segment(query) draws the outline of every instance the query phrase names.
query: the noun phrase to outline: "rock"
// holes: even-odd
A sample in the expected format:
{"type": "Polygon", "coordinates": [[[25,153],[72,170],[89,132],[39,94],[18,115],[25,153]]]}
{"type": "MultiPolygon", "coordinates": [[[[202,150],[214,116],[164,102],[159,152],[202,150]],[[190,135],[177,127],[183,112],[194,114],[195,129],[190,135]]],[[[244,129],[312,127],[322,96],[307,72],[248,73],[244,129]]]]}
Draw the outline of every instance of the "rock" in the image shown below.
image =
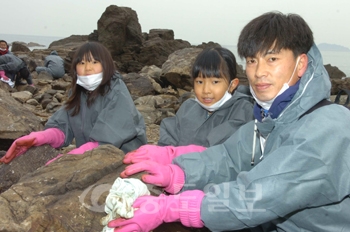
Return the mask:
{"type": "MultiPolygon", "coordinates": [[[[49,46],[49,50],[57,50],[57,48],[61,48],[63,46],[66,48],[74,49],[87,42],[88,40],[88,36],[86,35],[71,35],[69,37],[52,42],[49,46]]],[[[58,51],[59,55],[61,54],[58,51]]]]}
{"type": "Polygon", "coordinates": [[[193,81],[191,75],[191,71],[192,65],[196,57],[203,49],[197,48],[185,48],[176,51],[169,56],[166,62],[163,63],[162,68],[162,72],[160,78],[163,82],[165,86],[168,83],[176,88],[181,88],[187,90],[191,90],[193,85],[193,81]]]}
{"type": "Polygon", "coordinates": [[[125,83],[131,95],[134,96],[138,97],[148,95],[154,95],[155,93],[150,79],[137,73],[129,73],[123,75],[123,80],[125,83]]]}
{"type": "Polygon", "coordinates": [[[26,152],[25,154],[18,157],[8,164],[0,164],[0,194],[9,188],[9,187],[18,182],[19,179],[23,176],[34,171],[40,167],[44,166],[47,161],[54,158],[60,153],[55,149],[48,145],[44,145],[37,147],[33,147],[26,152]]]}
{"type": "Polygon", "coordinates": [[[339,71],[338,67],[330,65],[331,64],[328,64],[324,65],[324,66],[328,73],[331,79],[340,79],[347,76],[346,75],[346,74],[340,70],[339,71]]]}
{"type": "Polygon", "coordinates": [[[31,99],[31,98],[33,94],[31,92],[27,91],[22,91],[20,92],[16,92],[11,94],[12,97],[21,103],[23,103],[30,99],[31,99]]]}
{"type": "Polygon", "coordinates": [[[19,42],[13,42],[11,48],[11,52],[30,52],[30,49],[25,45],[19,42]]]}
{"type": "Polygon", "coordinates": [[[0,107],[0,122],[1,120],[0,129],[0,150],[7,150],[9,146],[13,141],[15,139],[24,135],[26,135],[33,131],[43,130],[43,126],[39,118],[30,111],[23,107],[22,108],[22,104],[17,101],[12,97],[0,90],[0,98],[1,102],[0,107]],[[7,142],[3,142],[6,140],[7,142]]]}

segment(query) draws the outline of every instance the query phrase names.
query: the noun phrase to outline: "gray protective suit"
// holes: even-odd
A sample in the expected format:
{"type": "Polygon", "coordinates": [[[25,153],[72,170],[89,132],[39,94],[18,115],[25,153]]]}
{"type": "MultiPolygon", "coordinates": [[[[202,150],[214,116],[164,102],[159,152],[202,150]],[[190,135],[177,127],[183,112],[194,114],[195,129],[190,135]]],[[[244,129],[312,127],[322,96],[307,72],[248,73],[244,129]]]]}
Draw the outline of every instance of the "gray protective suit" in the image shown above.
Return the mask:
{"type": "Polygon", "coordinates": [[[87,97],[86,93],[82,93],[81,98],[79,114],[72,117],[71,112],[66,110],[64,106],[51,116],[45,126],[45,129],[50,128],[59,128],[65,135],[65,140],[63,146],[68,146],[75,137],[77,147],[92,141],[97,141],[99,145],[106,144],[111,144],[126,152],[136,149],[140,146],[147,143],[146,137],[144,120],[142,116],[136,108],[128,90],[125,84],[121,79],[121,75],[116,72],[111,81],[111,90],[105,95],[97,98],[91,107],[87,107],[87,97]]]}
{"type": "Polygon", "coordinates": [[[207,110],[202,107],[192,98],[185,101],[178,110],[175,117],[171,117],[163,119],[160,126],[160,138],[157,144],[163,146],[167,145],[180,146],[194,144],[207,147],[222,143],[241,126],[254,119],[253,110],[252,97],[239,92],[235,91],[230,99],[216,111],[209,115],[207,110]]]}
{"type": "Polygon", "coordinates": [[[10,78],[12,81],[16,81],[16,83],[20,82],[20,79],[23,78],[27,81],[28,84],[32,84],[32,78],[25,62],[21,59],[15,55],[11,53],[6,53],[8,54],[2,55],[0,57],[0,70],[4,70],[6,74],[6,76],[10,78]],[[20,72],[20,76],[16,73],[20,72]],[[16,79],[16,74],[17,76],[17,78],[16,79]]]}
{"type": "Polygon", "coordinates": [[[258,134],[267,137],[263,153],[261,147],[261,138],[254,133],[254,121],[245,124],[223,144],[211,147],[201,153],[195,153],[183,155],[175,159],[174,163],[180,166],[185,171],[186,181],[184,190],[193,189],[201,189],[207,192],[201,204],[201,218],[207,227],[214,231],[236,230],[243,228],[261,226],[266,231],[350,231],[350,111],[344,107],[336,104],[327,105],[319,108],[299,119],[301,115],[321,100],[329,98],[331,85],[328,74],[324,67],[320,52],[315,45],[307,53],[309,60],[307,70],[300,80],[299,88],[292,100],[289,104],[276,119],[268,118],[262,122],[257,124],[258,134]],[[256,138],[255,155],[255,165],[251,167],[252,148],[254,136],[256,138]]]}
{"type": "Polygon", "coordinates": [[[23,60],[16,56],[11,53],[12,54],[7,54],[0,56],[0,70],[4,70],[5,72],[16,73],[22,68],[26,66],[26,65],[23,60]]]}
{"type": "Polygon", "coordinates": [[[64,60],[60,57],[56,51],[53,51],[49,54],[51,55],[46,56],[44,62],[44,67],[39,66],[37,67],[36,68],[36,72],[39,73],[43,71],[45,71],[49,73],[53,78],[57,79],[63,77],[65,73],[64,64],[64,60]]]}

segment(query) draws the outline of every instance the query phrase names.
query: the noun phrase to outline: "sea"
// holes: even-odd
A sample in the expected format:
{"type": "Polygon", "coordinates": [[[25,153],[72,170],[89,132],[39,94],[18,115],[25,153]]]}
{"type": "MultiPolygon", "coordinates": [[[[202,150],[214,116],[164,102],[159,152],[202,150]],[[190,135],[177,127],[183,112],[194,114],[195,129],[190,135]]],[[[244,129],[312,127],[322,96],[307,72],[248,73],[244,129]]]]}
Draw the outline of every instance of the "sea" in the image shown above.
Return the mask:
{"type": "MultiPolygon", "coordinates": [[[[31,42],[37,43],[44,46],[36,47],[30,47],[29,50],[40,49],[44,49],[48,48],[51,43],[58,40],[65,38],[66,37],[47,36],[25,35],[4,34],[0,34],[0,39],[7,41],[9,44],[16,41],[28,43],[31,42]]],[[[350,77],[350,51],[326,51],[320,50],[321,54],[322,54],[323,60],[324,65],[329,64],[337,67],[346,74],[346,77],[350,77]]],[[[240,59],[237,53],[237,47],[234,45],[222,45],[233,52],[236,57],[238,64],[242,65],[243,69],[245,69],[245,61],[240,59]]]]}

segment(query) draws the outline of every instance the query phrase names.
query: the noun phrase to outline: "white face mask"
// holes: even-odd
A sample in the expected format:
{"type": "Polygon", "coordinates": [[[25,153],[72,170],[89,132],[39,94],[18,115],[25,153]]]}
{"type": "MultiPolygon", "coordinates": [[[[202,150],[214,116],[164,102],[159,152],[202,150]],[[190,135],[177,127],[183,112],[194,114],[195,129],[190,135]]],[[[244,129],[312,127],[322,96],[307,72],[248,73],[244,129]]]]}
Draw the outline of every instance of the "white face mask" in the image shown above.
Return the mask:
{"type": "Polygon", "coordinates": [[[257,98],[255,93],[251,86],[249,86],[250,88],[250,90],[253,96],[256,101],[263,109],[268,110],[269,110],[272,104],[277,97],[286,91],[289,87],[289,83],[293,76],[295,72],[300,59],[300,57],[298,57],[297,61],[292,74],[287,83],[284,83],[282,87],[278,93],[273,99],[266,101],[261,101],[257,98]]]}
{"type": "Polygon", "coordinates": [[[77,84],[81,86],[87,90],[92,91],[96,89],[100,84],[102,80],[103,76],[103,72],[86,76],[81,76],[77,75],[77,84]]]}
{"type": "Polygon", "coordinates": [[[216,111],[218,109],[227,101],[232,97],[232,93],[231,95],[227,90],[224,95],[220,100],[213,104],[209,106],[205,105],[198,100],[196,96],[195,99],[195,101],[205,109],[210,112],[216,111]]]}
{"type": "Polygon", "coordinates": [[[6,49],[0,48],[0,51],[6,51],[6,49]]]}

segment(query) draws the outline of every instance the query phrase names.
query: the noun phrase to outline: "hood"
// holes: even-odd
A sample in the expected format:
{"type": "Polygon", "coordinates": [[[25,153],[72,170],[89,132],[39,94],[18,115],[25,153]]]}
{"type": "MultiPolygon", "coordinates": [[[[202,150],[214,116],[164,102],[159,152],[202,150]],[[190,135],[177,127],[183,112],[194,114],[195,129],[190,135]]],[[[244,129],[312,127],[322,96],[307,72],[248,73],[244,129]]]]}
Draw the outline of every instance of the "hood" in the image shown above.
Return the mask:
{"type": "Polygon", "coordinates": [[[308,58],[308,67],[306,71],[300,80],[299,88],[292,100],[290,104],[285,108],[278,118],[286,122],[290,122],[297,119],[304,113],[317,103],[324,99],[329,99],[330,97],[331,84],[330,79],[328,73],[324,67],[322,57],[320,52],[315,44],[311,48],[307,54],[308,58]]]}
{"type": "Polygon", "coordinates": [[[50,55],[58,55],[57,51],[53,50],[54,51],[51,51],[50,55]]]}

